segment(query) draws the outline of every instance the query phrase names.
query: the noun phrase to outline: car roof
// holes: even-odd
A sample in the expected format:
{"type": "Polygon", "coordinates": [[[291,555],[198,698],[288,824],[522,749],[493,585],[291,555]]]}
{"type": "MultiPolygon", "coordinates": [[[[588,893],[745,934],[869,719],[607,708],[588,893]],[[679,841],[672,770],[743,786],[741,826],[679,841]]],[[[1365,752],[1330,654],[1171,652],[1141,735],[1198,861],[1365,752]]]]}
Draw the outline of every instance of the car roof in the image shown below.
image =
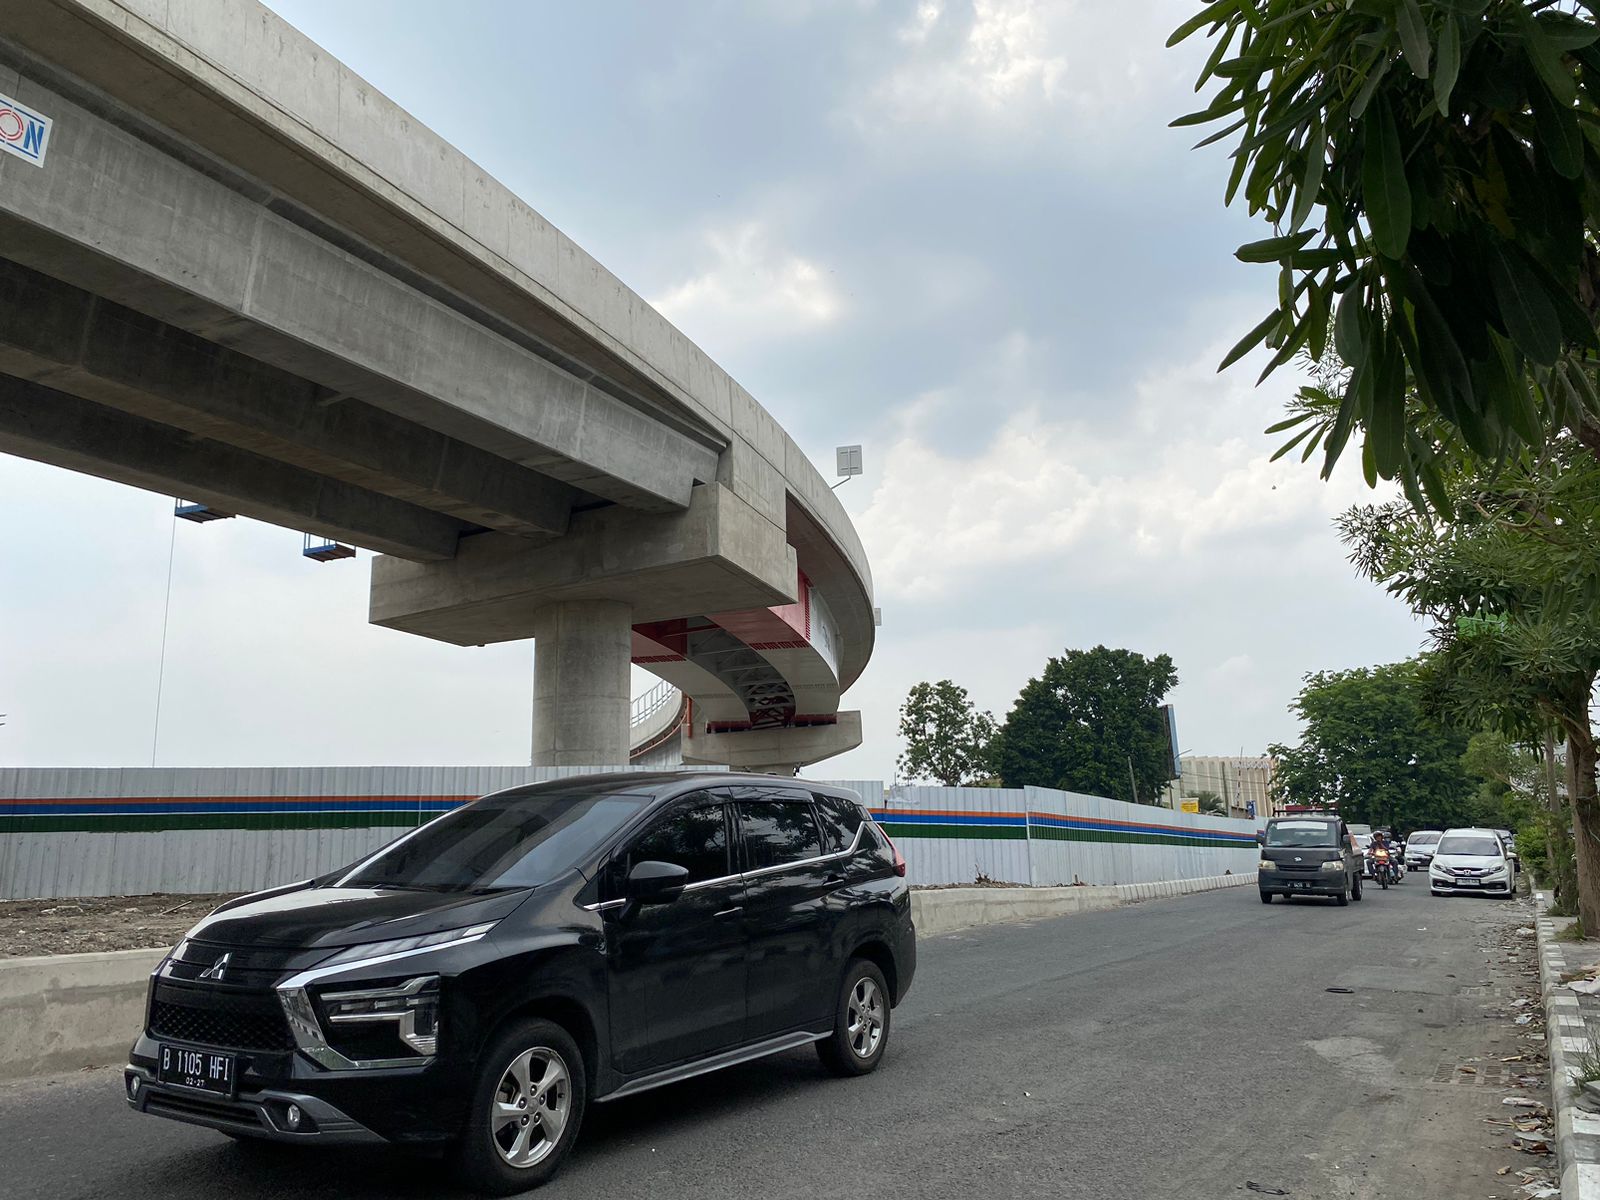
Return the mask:
{"type": "Polygon", "coordinates": [[[1306,812],[1308,813],[1279,814],[1269,818],[1268,823],[1275,823],[1281,821],[1310,820],[1339,820],[1337,813],[1317,812],[1306,812]]]}
{"type": "Polygon", "coordinates": [[[590,794],[629,795],[647,799],[671,796],[710,786],[728,787],[756,784],[775,787],[787,787],[861,801],[859,797],[847,789],[814,783],[800,778],[766,774],[717,771],[680,771],[634,772],[615,771],[581,774],[517,785],[489,794],[498,798],[536,795],[546,791],[557,791],[567,795],[590,794]]]}

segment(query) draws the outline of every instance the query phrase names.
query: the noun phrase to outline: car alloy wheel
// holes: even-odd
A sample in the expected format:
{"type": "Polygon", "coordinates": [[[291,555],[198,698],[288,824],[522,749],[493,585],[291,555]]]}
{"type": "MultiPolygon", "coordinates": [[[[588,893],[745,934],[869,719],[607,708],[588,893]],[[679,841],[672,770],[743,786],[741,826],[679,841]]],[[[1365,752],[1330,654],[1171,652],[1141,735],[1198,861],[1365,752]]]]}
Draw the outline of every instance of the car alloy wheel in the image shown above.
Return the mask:
{"type": "Polygon", "coordinates": [[[881,969],[869,960],[858,958],[849,963],[838,986],[833,1032],[816,1042],[817,1051],[824,1066],[832,1073],[843,1076],[863,1075],[876,1069],[884,1057],[890,1037],[891,1005],[889,986],[881,969]]]}
{"type": "Polygon", "coordinates": [[[490,1136],[502,1159],[510,1166],[521,1169],[537,1165],[547,1157],[559,1142],[571,1110],[571,1076],[561,1056],[553,1049],[540,1046],[519,1053],[506,1066],[494,1094],[489,1122],[490,1136]]]}
{"type": "Polygon", "coordinates": [[[852,1052],[863,1061],[870,1060],[876,1053],[883,1035],[884,1023],[883,1011],[884,1007],[883,995],[875,980],[868,976],[862,976],[852,990],[847,1009],[847,1032],[852,1052]]]}
{"type": "Polygon", "coordinates": [[[566,1029],[546,1019],[532,1018],[510,1024],[492,1038],[480,1057],[464,1130],[450,1152],[465,1181],[475,1190],[492,1195],[524,1193],[545,1183],[556,1174],[580,1132],[587,1103],[587,1071],[583,1052],[566,1029]]]}

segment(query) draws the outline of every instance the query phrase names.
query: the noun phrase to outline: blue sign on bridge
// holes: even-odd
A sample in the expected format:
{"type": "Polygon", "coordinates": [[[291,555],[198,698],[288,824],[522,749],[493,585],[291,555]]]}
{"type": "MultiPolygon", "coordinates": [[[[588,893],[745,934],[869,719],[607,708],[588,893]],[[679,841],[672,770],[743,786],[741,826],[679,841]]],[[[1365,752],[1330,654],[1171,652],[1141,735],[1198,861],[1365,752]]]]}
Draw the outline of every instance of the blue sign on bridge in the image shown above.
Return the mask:
{"type": "Polygon", "coordinates": [[[51,130],[51,120],[0,93],[0,150],[31,162],[37,166],[43,167],[51,130]]]}

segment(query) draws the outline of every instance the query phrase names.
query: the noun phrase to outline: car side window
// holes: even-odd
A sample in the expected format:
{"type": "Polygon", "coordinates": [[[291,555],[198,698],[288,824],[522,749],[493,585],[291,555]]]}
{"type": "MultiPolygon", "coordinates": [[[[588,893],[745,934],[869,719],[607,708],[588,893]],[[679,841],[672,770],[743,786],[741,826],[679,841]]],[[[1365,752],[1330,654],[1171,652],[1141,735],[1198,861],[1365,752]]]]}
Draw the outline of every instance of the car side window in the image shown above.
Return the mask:
{"type": "Polygon", "coordinates": [[[671,863],[685,868],[689,873],[688,884],[725,877],[732,873],[729,864],[727,826],[724,805],[702,795],[695,803],[677,809],[653,825],[634,842],[629,852],[629,868],[640,862],[655,861],[671,863]]]}
{"type": "Polygon", "coordinates": [[[745,849],[747,870],[757,870],[819,857],[823,854],[821,839],[811,803],[796,801],[757,801],[741,800],[736,807],[745,849]]]}
{"type": "Polygon", "coordinates": [[[849,848],[854,842],[863,819],[859,806],[846,799],[815,793],[816,812],[823,836],[824,852],[829,853],[839,853],[849,848]]]}

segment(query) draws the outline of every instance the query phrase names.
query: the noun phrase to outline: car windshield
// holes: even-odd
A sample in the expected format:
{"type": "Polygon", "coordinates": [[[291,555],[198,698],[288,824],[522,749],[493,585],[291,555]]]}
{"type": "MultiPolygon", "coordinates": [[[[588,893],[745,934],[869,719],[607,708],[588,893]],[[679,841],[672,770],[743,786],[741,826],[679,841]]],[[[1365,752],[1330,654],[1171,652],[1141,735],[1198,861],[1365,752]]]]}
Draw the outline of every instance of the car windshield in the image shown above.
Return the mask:
{"type": "Polygon", "coordinates": [[[1497,839],[1488,835],[1451,835],[1441,838],[1438,849],[1438,855],[1464,855],[1498,857],[1502,854],[1497,839]]]}
{"type": "Polygon", "coordinates": [[[538,886],[562,875],[651,801],[649,796],[591,789],[579,791],[542,791],[485,798],[448,813],[365,860],[338,880],[339,886],[412,888],[445,891],[490,890],[538,886]]]}
{"type": "Polygon", "coordinates": [[[1427,832],[1418,832],[1411,835],[1410,839],[1408,839],[1408,845],[1415,846],[1430,845],[1436,843],[1439,839],[1441,835],[1439,833],[1427,832]]]}
{"type": "Polygon", "coordinates": [[[1268,826],[1265,844],[1270,847],[1332,847],[1337,845],[1337,828],[1333,822],[1314,820],[1289,820],[1276,822],[1268,826]]]}

